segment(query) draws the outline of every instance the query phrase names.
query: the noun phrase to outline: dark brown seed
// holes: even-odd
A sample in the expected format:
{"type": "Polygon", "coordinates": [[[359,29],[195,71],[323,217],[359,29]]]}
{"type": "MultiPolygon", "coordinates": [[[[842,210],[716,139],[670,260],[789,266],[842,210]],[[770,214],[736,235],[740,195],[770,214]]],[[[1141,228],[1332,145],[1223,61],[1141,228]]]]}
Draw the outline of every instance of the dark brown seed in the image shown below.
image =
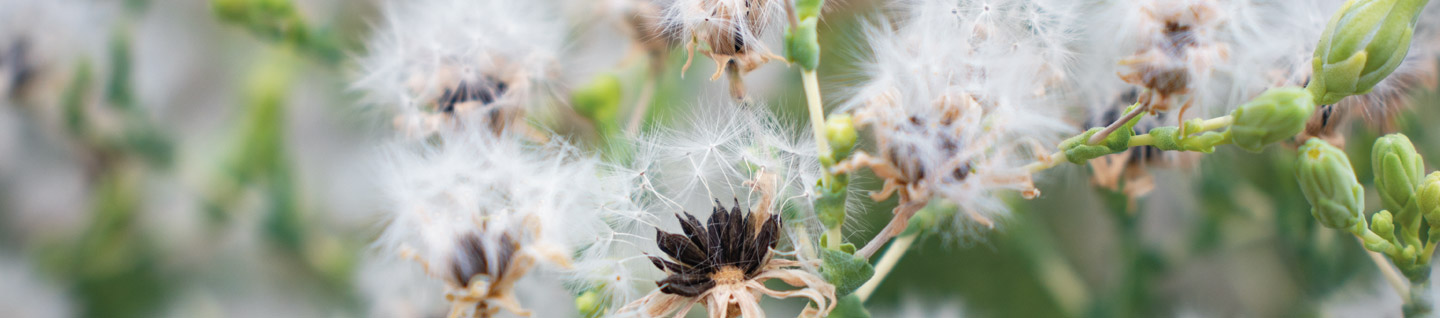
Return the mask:
{"type": "Polygon", "coordinates": [[[682,263],[691,264],[698,264],[704,261],[706,257],[704,252],[683,235],[666,233],[657,229],[657,241],[662,252],[682,263]]]}

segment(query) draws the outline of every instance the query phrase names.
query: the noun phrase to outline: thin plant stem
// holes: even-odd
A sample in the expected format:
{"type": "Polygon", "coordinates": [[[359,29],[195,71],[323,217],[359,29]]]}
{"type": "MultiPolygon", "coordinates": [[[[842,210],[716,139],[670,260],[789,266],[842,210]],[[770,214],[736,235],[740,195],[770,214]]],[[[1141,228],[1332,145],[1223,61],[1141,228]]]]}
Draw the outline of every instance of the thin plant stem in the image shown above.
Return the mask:
{"type": "Polygon", "coordinates": [[[636,135],[647,113],[653,98],[656,89],[657,83],[654,76],[649,76],[645,81],[638,98],[626,128],[626,134],[632,137],[636,135]]]}
{"type": "MultiPolygon", "coordinates": [[[[1024,169],[1032,174],[1053,168],[1063,162],[1067,161],[1067,157],[1063,151],[1058,151],[1025,166],[1024,169]]],[[[1230,126],[1234,121],[1232,116],[1227,115],[1210,119],[1203,121],[1199,130],[1195,131],[1196,133],[1216,130],[1230,126]]],[[[1128,147],[1149,146],[1154,145],[1155,141],[1154,137],[1147,134],[1132,136],[1127,145],[1128,147]]],[[[1100,136],[1105,131],[1102,131],[1092,136],[1092,141],[1094,136],[1100,136]]]]}
{"type": "MultiPolygon", "coordinates": [[[[1384,256],[1377,252],[1366,250],[1367,255],[1375,264],[1387,281],[1402,299],[1408,299],[1409,291],[1409,286],[1405,279],[1387,260],[1384,256]]],[[[1357,236],[1357,242],[1364,246],[1363,240],[1357,236]]]]}
{"type": "Polygon", "coordinates": [[[1086,142],[1091,145],[1095,145],[1123,126],[1136,116],[1148,109],[1148,107],[1136,107],[1112,123],[1104,129],[1091,136],[1091,138],[1086,142]]]}
{"type": "Polygon", "coordinates": [[[879,286],[912,246],[918,235],[906,235],[896,238],[890,246],[884,253],[876,265],[874,275],[855,291],[855,293],[862,303],[868,300],[879,286]]]}

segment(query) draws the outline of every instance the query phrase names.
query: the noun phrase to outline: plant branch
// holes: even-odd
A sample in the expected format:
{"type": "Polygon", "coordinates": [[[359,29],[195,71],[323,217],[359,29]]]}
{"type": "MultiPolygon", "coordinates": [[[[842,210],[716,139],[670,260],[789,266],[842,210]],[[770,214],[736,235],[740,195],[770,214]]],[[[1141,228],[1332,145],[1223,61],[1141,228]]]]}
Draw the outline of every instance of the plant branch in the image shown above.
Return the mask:
{"type": "Polygon", "coordinates": [[[854,292],[862,303],[868,300],[889,273],[893,270],[900,260],[907,252],[913,244],[918,235],[907,235],[896,238],[882,256],[876,265],[874,275],[854,292]]]}
{"type": "MultiPolygon", "coordinates": [[[[1366,253],[1375,264],[1387,281],[1402,299],[1408,299],[1409,291],[1409,286],[1405,279],[1387,260],[1384,256],[1377,252],[1366,249],[1366,253]]],[[[1356,236],[1357,242],[1364,246],[1364,241],[1358,236],[1356,236]]]]}

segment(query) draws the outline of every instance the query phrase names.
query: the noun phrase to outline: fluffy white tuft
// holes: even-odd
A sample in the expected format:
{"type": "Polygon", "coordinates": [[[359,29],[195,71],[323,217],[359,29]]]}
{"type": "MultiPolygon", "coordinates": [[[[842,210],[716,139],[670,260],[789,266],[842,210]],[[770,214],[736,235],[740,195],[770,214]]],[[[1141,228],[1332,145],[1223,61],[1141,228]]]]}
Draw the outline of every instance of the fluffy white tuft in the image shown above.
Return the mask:
{"type": "Polygon", "coordinates": [[[448,92],[465,90],[456,87],[465,81],[505,84],[495,103],[501,107],[520,108],[532,106],[545,95],[557,74],[557,62],[566,32],[564,23],[548,1],[468,0],[432,0],[400,1],[386,1],[381,7],[384,20],[367,44],[367,52],[359,60],[361,75],[353,86],[364,93],[368,103],[388,113],[411,121],[437,111],[435,104],[448,92]]]}
{"type": "MultiPolygon", "coordinates": [[[[385,165],[380,176],[390,215],[389,222],[376,243],[381,251],[399,254],[409,252],[428,263],[432,272],[444,267],[459,252],[459,237],[474,233],[487,245],[500,244],[499,236],[507,235],[518,244],[520,253],[528,253],[542,263],[568,266],[570,251],[600,235],[602,220],[597,216],[600,182],[597,159],[581,155],[573,147],[558,141],[542,145],[527,144],[510,135],[494,136],[487,132],[456,132],[443,134],[428,144],[403,143],[387,149],[385,165]]],[[[487,253],[493,265],[495,253],[487,253]]]]}
{"type": "Polygon", "coordinates": [[[857,124],[868,127],[881,147],[875,157],[908,172],[910,186],[959,204],[967,213],[958,214],[956,221],[964,222],[966,217],[1003,215],[1007,210],[996,190],[1032,190],[1029,173],[1021,168],[1076,128],[1064,121],[1063,82],[1069,77],[1070,45],[1079,30],[1076,4],[1069,1],[1023,0],[996,1],[927,0],[902,2],[897,9],[902,14],[892,22],[882,19],[865,29],[871,56],[862,66],[866,81],[850,90],[844,109],[856,115],[857,124]]]}
{"type": "Polygon", "coordinates": [[[821,170],[812,137],[793,128],[799,126],[783,123],[757,105],[738,105],[726,100],[697,108],[691,117],[668,130],[651,132],[631,140],[628,162],[612,166],[609,172],[610,205],[602,210],[611,227],[611,232],[583,251],[577,268],[586,269],[575,278],[590,288],[603,287],[614,310],[655,287],[654,282],[665,277],[644,255],[662,255],[653,239],[657,229],[673,233],[681,233],[676,217],[686,211],[703,220],[711,214],[717,200],[728,209],[739,203],[742,210],[752,213],[763,211],[783,215],[785,235],[780,239],[792,244],[781,244],[780,250],[802,249],[797,255],[803,260],[814,255],[813,247],[821,232],[811,204],[817,194],[812,190],[821,170]]]}

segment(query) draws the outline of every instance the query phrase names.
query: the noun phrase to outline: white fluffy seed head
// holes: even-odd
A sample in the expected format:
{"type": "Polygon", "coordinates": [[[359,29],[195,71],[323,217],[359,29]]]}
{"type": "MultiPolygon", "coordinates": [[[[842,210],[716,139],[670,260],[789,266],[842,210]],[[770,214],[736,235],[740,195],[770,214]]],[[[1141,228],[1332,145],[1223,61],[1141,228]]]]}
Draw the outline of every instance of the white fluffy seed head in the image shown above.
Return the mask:
{"type": "MultiPolygon", "coordinates": [[[[743,45],[755,45],[763,49],[765,40],[774,40],[783,29],[781,25],[785,20],[785,2],[777,0],[673,0],[666,5],[663,11],[661,24],[668,33],[675,34],[676,38],[687,41],[693,37],[705,44],[739,42],[743,45]]],[[[734,50],[722,47],[710,49],[717,51],[734,50]]]]}
{"type": "MultiPolygon", "coordinates": [[[[595,244],[583,249],[577,267],[589,269],[574,278],[592,288],[603,287],[614,310],[655,288],[654,282],[664,278],[663,273],[655,268],[645,255],[662,255],[654,241],[656,229],[672,233],[682,233],[676,217],[686,211],[702,221],[708,219],[717,201],[728,210],[738,204],[741,210],[750,213],[780,214],[785,222],[781,241],[810,243],[781,244],[777,249],[810,248],[818,239],[818,221],[813,214],[814,186],[821,172],[812,137],[795,129],[802,126],[783,123],[757,105],[740,105],[719,98],[713,104],[694,108],[697,112],[667,130],[646,133],[629,141],[631,151],[626,162],[614,165],[608,172],[610,204],[602,210],[612,229],[595,244]]],[[[802,257],[815,254],[811,250],[799,253],[802,257]]]]}
{"type": "Polygon", "coordinates": [[[853,113],[858,124],[869,128],[878,145],[873,156],[893,164],[907,180],[936,197],[959,203],[968,213],[959,213],[959,218],[1001,215],[1007,210],[995,190],[1030,190],[1030,175],[1022,167],[1075,128],[1063,121],[1064,109],[1059,101],[1065,87],[1059,85],[1069,76],[1070,42],[1078,30],[1074,5],[1066,1],[907,1],[898,9],[904,14],[893,22],[883,21],[871,24],[866,31],[871,57],[862,66],[866,80],[852,90],[843,108],[853,113]]]}
{"type": "Polygon", "coordinates": [[[421,0],[417,1],[387,1],[382,5],[383,21],[367,44],[367,52],[359,60],[361,75],[353,86],[365,94],[368,103],[389,115],[397,116],[396,125],[403,131],[429,131],[439,124],[426,120],[427,115],[454,114],[462,121],[480,121],[495,115],[490,110],[504,110],[506,117],[542,102],[553,82],[566,30],[560,14],[548,1],[464,0],[421,0]]]}
{"type": "Polygon", "coordinates": [[[543,145],[527,144],[510,135],[494,136],[487,132],[456,132],[442,134],[431,143],[424,144],[404,143],[387,149],[380,182],[388,203],[389,222],[376,243],[382,251],[399,254],[410,253],[429,264],[432,276],[446,280],[449,267],[458,256],[470,256],[461,243],[463,237],[473,234],[487,251],[486,259],[492,268],[498,265],[500,245],[510,240],[519,246],[517,253],[527,253],[543,264],[568,265],[569,251],[597,236],[603,223],[594,211],[598,208],[596,192],[600,183],[596,159],[578,154],[576,149],[558,141],[543,145]]]}

